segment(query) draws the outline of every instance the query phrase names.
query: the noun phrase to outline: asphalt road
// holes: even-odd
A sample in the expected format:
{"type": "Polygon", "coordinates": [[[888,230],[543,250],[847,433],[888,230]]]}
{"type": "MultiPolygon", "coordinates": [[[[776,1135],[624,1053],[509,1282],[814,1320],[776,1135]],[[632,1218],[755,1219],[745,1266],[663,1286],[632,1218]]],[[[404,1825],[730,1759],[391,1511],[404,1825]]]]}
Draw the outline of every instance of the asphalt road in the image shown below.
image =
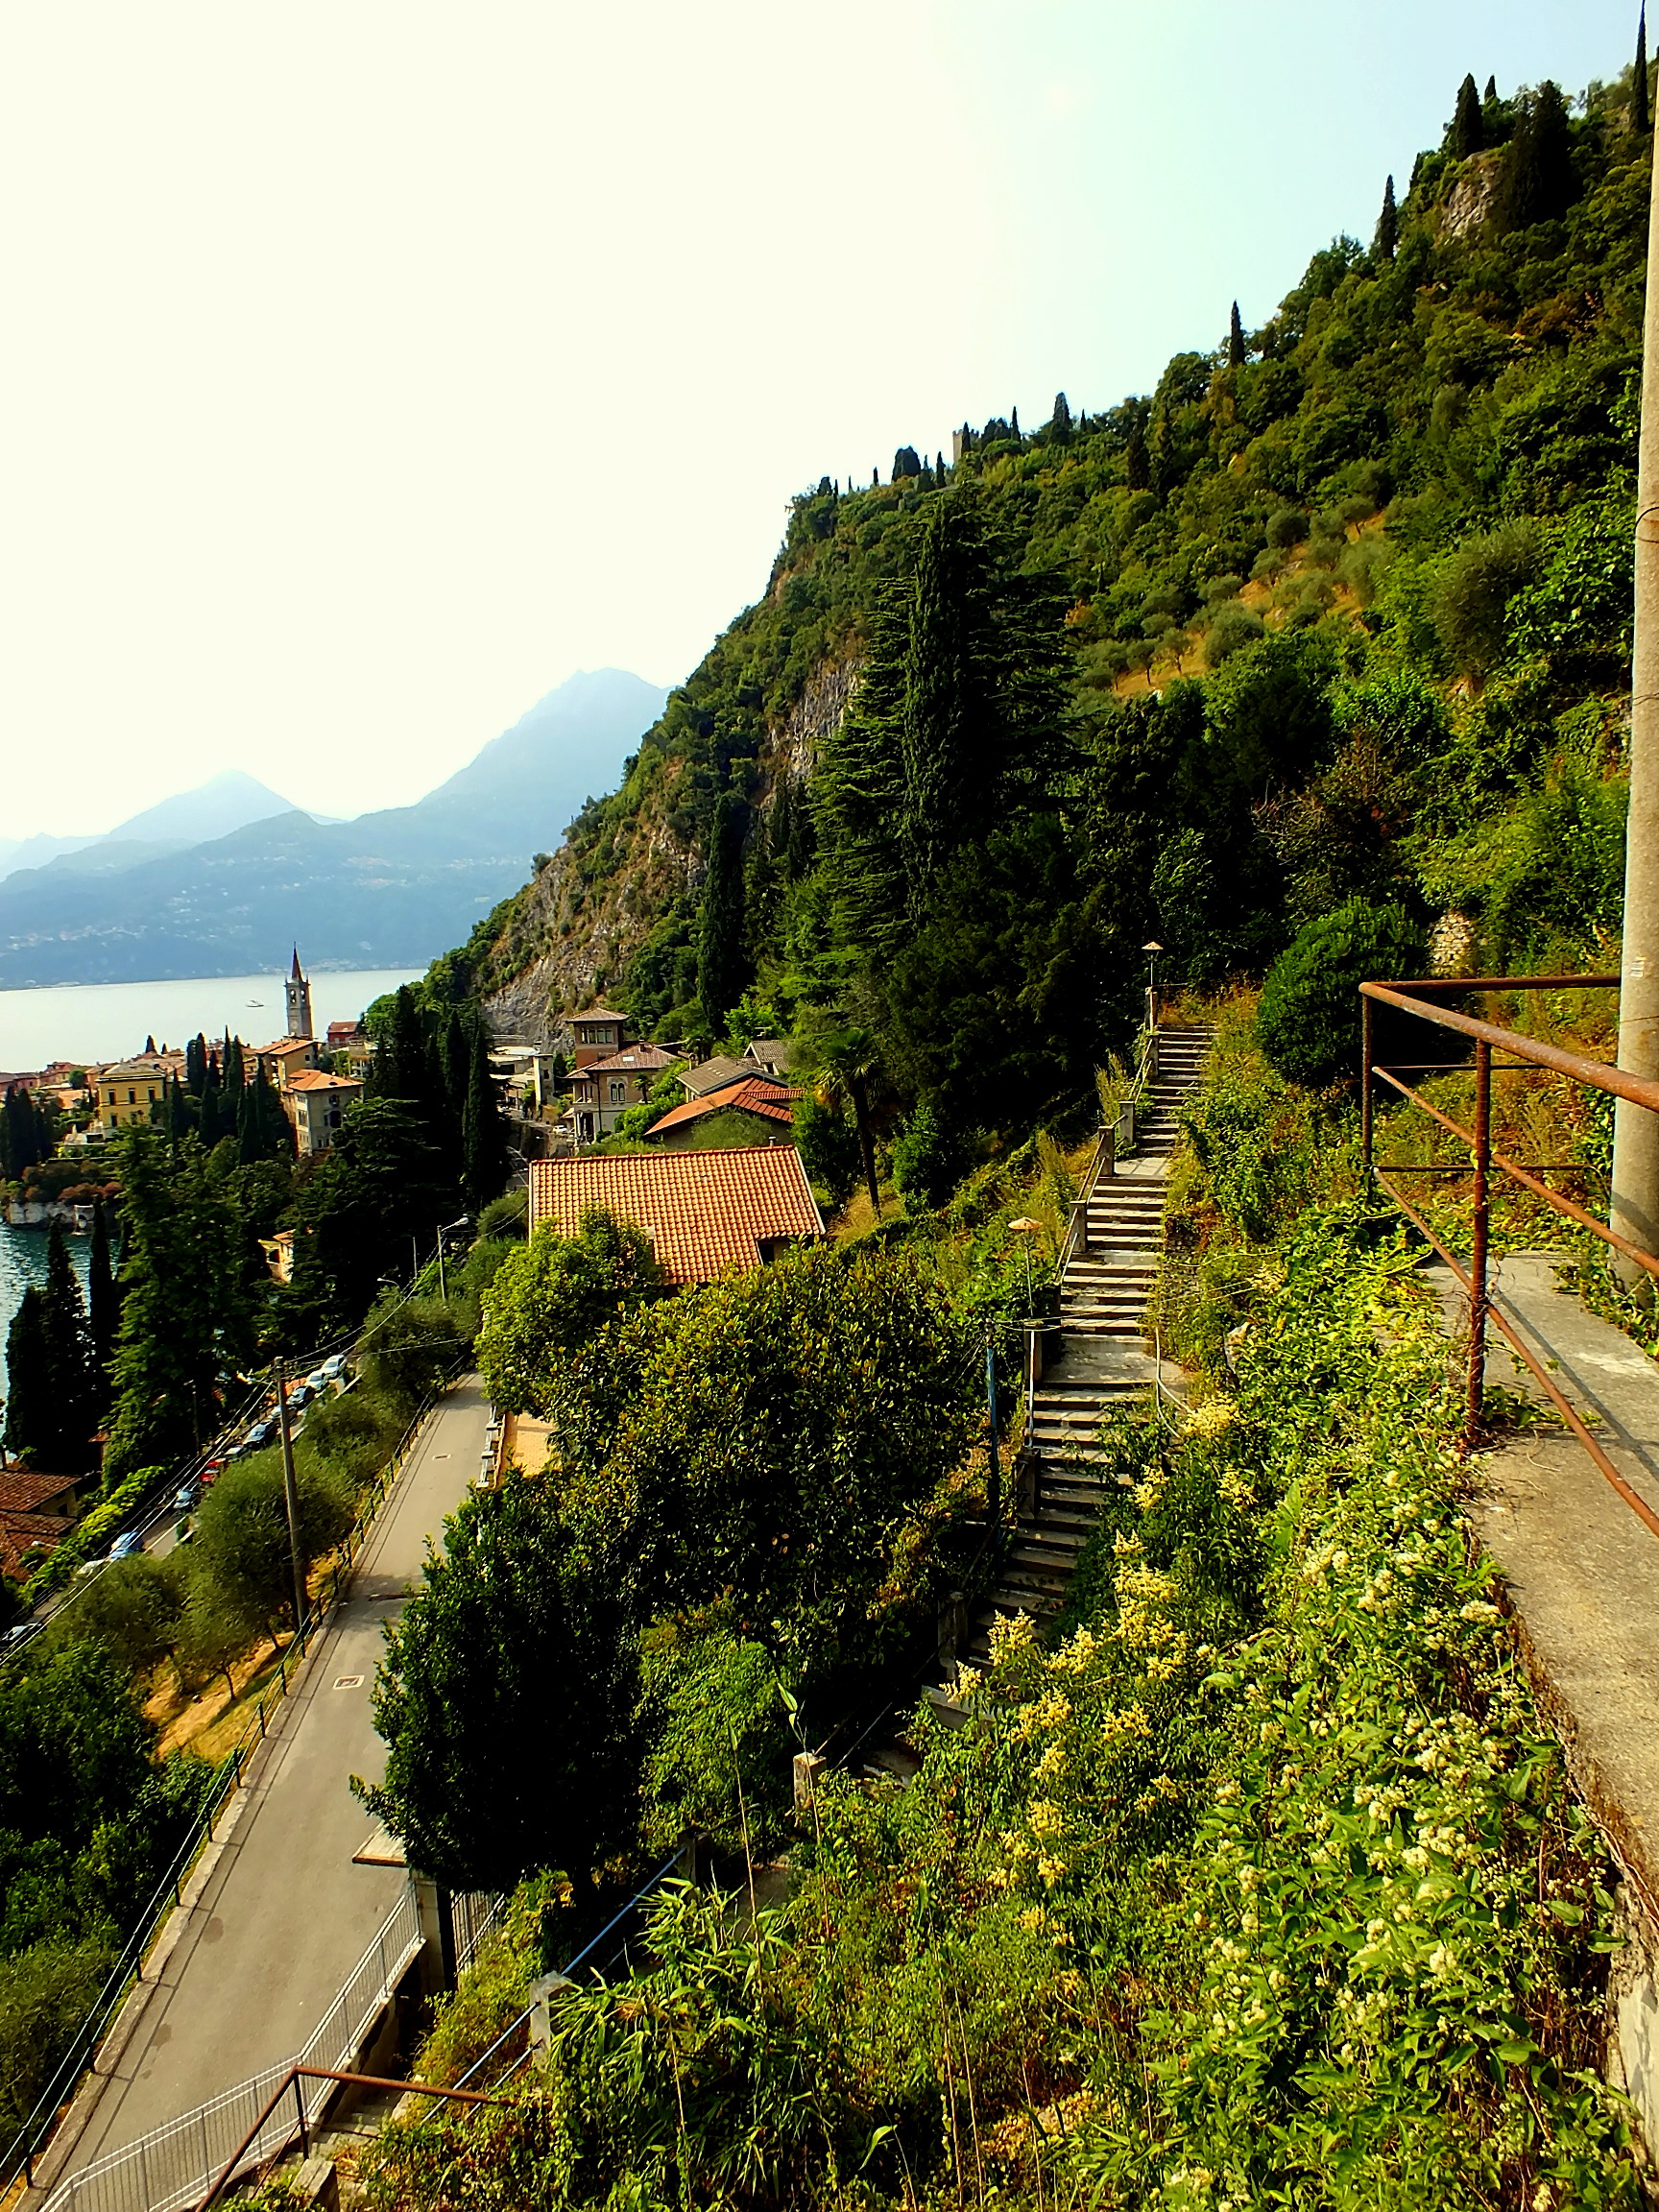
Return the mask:
{"type": "Polygon", "coordinates": [[[436,1413],[382,1511],[348,1599],[306,1661],[301,1687],[284,1702],[225,1850],[182,1929],[126,2049],[108,2076],[65,2170],[72,2172],[301,2048],[393,1906],[406,1876],[397,1868],[352,1863],[375,1825],[348,1790],[351,1773],[378,1779],[385,1750],[373,1726],[369,1700],[385,1622],[396,1617],[433,1540],[480,1465],[488,1409],[477,1381],[469,1378],[436,1413]]]}

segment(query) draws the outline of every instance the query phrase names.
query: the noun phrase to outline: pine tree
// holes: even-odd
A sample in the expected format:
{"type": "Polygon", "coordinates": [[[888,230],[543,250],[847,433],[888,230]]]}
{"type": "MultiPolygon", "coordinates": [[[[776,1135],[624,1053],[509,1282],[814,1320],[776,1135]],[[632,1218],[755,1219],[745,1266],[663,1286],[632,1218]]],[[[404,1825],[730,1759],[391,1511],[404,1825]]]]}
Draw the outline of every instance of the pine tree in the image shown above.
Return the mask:
{"type": "Polygon", "coordinates": [[[51,1429],[49,1358],[44,1293],[32,1284],[25,1288],[10,1326],[7,1341],[8,1394],[5,1403],[4,1448],[9,1455],[44,1465],[42,1451],[51,1429]]]}
{"type": "Polygon", "coordinates": [[[1454,117],[1448,135],[1448,149],[1455,157],[1462,159],[1482,149],[1485,142],[1484,124],[1479,97],[1472,73],[1466,75],[1458,90],[1454,117]]]}
{"type": "Polygon", "coordinates": [[[1373,244],[1373,253],[1379,259],[1392,262],[1394,258],[1398,241],[1398,213],[1395,200],[1393,177],[1389,175],[1386,180],[1383,197],[1373,244]]]}
{"type": "Polygon", "coordinates": [[[1054,443],[1064,445],[1070,442],[1073,428],[1073,421],[1066,394],[1062,391],[1056,394],[1048,429],[1050,438],[1054,443]]]}
{"type": "Polygon", "coordinates": [[[119,1294],[112,1266],[108,1216],[102,1198],[95,1205],[87,1286],[87,1314],[91,1350],[95,1407],[100,1415],[108,1407],[109,1389],[108,1367],[114,1351],[119,1320],[119,1294]]]}
{"type": "Polygon", "coordinates": [[[708,839],[698,937],[698,998],[705,1021],[715,1037],[722,1033],[729,1010],[740,995],[745,980],[743,956],[744,922],[742,848],[746,827],[747,805],[736,793],[727,792],[717,801],[708,839]]]}
{"type": "Polygon", "coordinates": [[[1232,303],[1228,345],[1228,365],[1236,370],[1245,364],[1247,352],[1238,306],[1237,300],[1232,303]]]}
{"type": "Polygon", "coordinates": [[[1638,31],[1632,76],[1631,127],[1637,133],[1645,135],[1650,131],[1651,125],[1644,0],[1639,15],[1638,31]]]}
{"type": "Polygon", "coordinates": [[[469,1076],[463,1118],[464,1181],[469,1205],[476,1212],[499,1194],[506,1182],[508,1167],[506,1139],[495,1084],[491,1071],[488,1038],[481,1021],[473,1027],[469,1076]]]}

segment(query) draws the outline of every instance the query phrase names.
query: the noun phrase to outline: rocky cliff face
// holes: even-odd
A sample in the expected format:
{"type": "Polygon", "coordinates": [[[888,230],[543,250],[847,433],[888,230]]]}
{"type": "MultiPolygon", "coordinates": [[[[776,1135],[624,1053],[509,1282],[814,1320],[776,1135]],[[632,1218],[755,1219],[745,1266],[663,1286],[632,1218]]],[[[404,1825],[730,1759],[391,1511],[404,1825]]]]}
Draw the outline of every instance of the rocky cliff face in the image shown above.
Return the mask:
{"type": "MultiPolygon", "coordinates": [[[[550,1046],[566,1031],[568,1016],[584,1005],[620,997],[630,962],[661,918],[702,882],[704,854],[675,830],[676,791],[687,765],[684,759],[647,752],[629,781],[639,785],[637,804],[595,852],[565,843],[521,893],[479,979],[493,1035],[550,1046]]],[[[751,795],[757,821],[768,813],[781,781],[803,782],[810,776],[820,744],[840,723],[856,686],[857,661],[838,658],[816,669],[787,715],[767,727],[757,756],[757,784],[751,795]]]]}

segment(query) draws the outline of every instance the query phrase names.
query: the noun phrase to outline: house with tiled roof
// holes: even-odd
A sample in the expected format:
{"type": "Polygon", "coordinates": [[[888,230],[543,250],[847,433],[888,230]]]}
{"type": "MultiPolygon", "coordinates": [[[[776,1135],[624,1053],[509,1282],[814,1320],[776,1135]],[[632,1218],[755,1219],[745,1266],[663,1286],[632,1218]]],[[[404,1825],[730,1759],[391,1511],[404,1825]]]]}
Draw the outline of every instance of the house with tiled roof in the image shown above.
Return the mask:
{"type": "Polygon", "coordinates": [[[278,1094],[279,1101],[294,1129],[298,1153],[303,1158],[331,1148],[345,1111],[364,1094],[362,1081],[313,1069],[298,1068],[288,1077],[278,1094]]]}
{"type": "Polygon", "coordinates": [[[319,1068],[320,1051],[316,1040],[309,1037],[285,1036],[256,1049],[253,1055],[266,1077],[279,1092],[285,1090],[295,1074],[319,1068]]]}
{"type": "Polygon", "coordinates": [[[793,1104],[802,1093],[764,1076],[753,1073],[675,1106],[654,1123],[644,1137],[648,1143],[667,1145],[793,1142],[793,1104]]]}
{"type": "Polygon", "coordinates": [[[591,1144],[613,1132],[628,1107],[645,1102],[660,1074],[676,1064],[673,1055],[659,1046],[633,1044],[608,1055],[578,1064],[570,1082],[578,1144],[591,1144]]]}
{"type": "Polygon", "coordinates": [[[101,1071],[95,1092],[100,1124],[108,1132],[132,1123],[149,1125],[153,1108],[162,1100],[170,1067],[163,1055],[146,1055],[108,1066],[101,1071]]]}
{"type": "Polygon", "coordinates": [[[532,1235],[545,1221],[560,1235],[574,1235],[587,1209],[598,1207],[636,1224],[649,1235],[658,1262],[675,1287],[714,1279],[730,1269],[746,1272],[769,1262],[791,1244],[821,1239],[825,1229],[799,1153],[792,1145],[769,1144],[757,1147],[559,1157],[532,1161],[529,1171],[529,1216],[532,1235]]]}
{"type": "Polygon", "coordinates": [[[694,1099],[735,1081],[755,1075],[758,1071],[754,1062],[726,1055],[717,1055],[685,1070],[679,1078],[688,1099],[694,1099]]]}
{"type": "Polygon", "coordinates": [[[0,1571],[14,1579],[24,1579],[30,1570],[28,1554],[53,1551],[71,1527],[79,1479],[21,1468],[0,1468],[0,1571]]]}
{"type": "Polygon", "coordinates": [[[792,1041],[786,1038],[757,1038],[752,1039],[743,1057],[765,1072],[781,1078],[788,1075],[792,1070],[796,1049],[792,1041]]]}

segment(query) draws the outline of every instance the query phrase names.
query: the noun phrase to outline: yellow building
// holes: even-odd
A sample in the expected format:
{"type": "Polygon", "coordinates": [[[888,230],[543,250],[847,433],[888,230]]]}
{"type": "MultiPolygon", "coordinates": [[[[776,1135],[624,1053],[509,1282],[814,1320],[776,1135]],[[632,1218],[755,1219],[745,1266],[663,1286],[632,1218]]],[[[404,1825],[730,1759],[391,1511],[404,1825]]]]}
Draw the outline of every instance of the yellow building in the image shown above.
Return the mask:
{"type": "Polygon", "coordinates": [[[151,1109],[162,1100],[169,1067],[159,1056],[144,1056],[105,1068],[97,1077],[96,1092],[99,1124],[109,1132],[134,1122],[147,1126],[152,1118],[151,1109]]]}

